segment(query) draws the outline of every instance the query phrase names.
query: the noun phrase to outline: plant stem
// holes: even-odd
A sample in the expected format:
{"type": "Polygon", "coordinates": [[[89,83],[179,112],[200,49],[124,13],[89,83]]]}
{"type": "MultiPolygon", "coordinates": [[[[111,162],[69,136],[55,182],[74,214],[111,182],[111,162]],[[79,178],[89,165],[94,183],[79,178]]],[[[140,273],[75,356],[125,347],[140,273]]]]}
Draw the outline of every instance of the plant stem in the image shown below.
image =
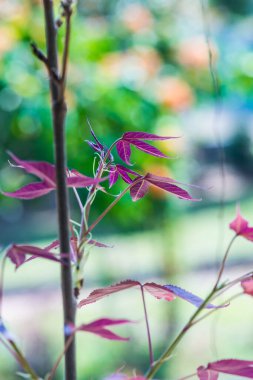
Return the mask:
{"type": "Polygon", "coordinates": [[[161,356],[148,371],[146,374],[146,378],[148,379],[152,379],[155,374],[166,360],[169,358],[172,353],[184,336],[185,334],[190,328],[195,319],[203,309],[210,300],[214,294],[214,290],[211,291],[211,292],[206,298],[201,305],[192,316],[189,320],[188,322],[175,339],[172,343],[165,351],[161,356]]]}
{"type": "MultiPolygon", "coordinates": [[[[197,317],[207,304],[219,290],[219,283],[224,270],[226,261],[232,245],[237,236],[236,234],[231,240],[226,250],[219,270],[217,279],[214,286],[212,290],[200,306],[191,317],[188,322],[175,339],[172,343],[165,351],[161,356],[148,371],[146,375],[146,379],[152,379],[154,375],[159,369],[162,365],[170,356],[179,343],[182,339],[186,333],[195,323],[197,317]]],[[[199,321],[203,318],[199,318],[198,322],[199,321]]]]}
{"type": "MultiPolygon", "coordinates": [[[[68,195],[66,183],[66,163],[65,140],[65,130],[64,132],[66,113],[67,111],[64,96],[64,90],[65,76],[61,78],[63,82],[62,86],[55,82],[51,75],[50,80],[54,134],[56,172],[57,194],[57,203],[58,221],[60,248],[61,253],[67,254],[67,258],[64,257],[65,265],[61,265],[61,282],[63,302],[64,325],[69,322],[75,323],[75,314],[76,308],[73,291],[73,287],[71,265],[71,260],[69,242],[69,208],[68,195]]],[[[53,4],[53,0],[43,0],[45,19],[46,40],[47,48],[47,55],[50,72],[54,71],[58,73],[58,65],[56,31],[53,4]]],[[[76,380],[76,374],[75,341],[74,338],[65,355],[65,380],[76,380]]],[[[68,39],[65,40],[65,44],[69,45],[69,31],[68,33],[68,39]]],[[[69,337],[64,335],[65,345],[69,337]]],[[[68,51],[68,46],[65,46],[64,51],[68,51]]]]}
{"type": "Polygon", "coordinates": [[[88,229],[86,233],[86,237],[96,226],[104,217],[118,202],[128,191],[133,185],[137,183],[137,181],[133,181],[128,187],[124,189],[120,195],[107,207],[104,211],[91,225],[88,229]]]}
{"type": "Polygon", "coordinates": [[[55,373],[63,357],[67,351],[74,337],[74,335],[71,335],[66,342],[63,352],[60,354],[58,358],[49,375],[47,379],[48,380],[53,380],[55,373]]]}
{"type": "Polygon", "coordinates": [[[150,365],[151,367],[154,361],[153,354],[152,343],[150,329],[148,318],[147,310],[146,306],[145,297],[143,286],[141,286],[141,290],[143,305],[145,318],[146,326],[148,341],[149,352],[150,360],[150,365]]]}
{"type": "MultiPolygon", "coordinates": [[[[83,212],[81,224],[80,235],[80,240],[82,240],[87,234],[87,228],[90,211],[91,206],[94,199],[93,195],[95,194],[96,188],[97,185],[93,185],[90,189],[88,193],[87,199],[84,209],[83,207],[83,212]]],[[[100,162],[99,166],[97,170],[96,179],[100,179],[103,173],[104,167],[104,165],[110,154],[112,150],[119,140],[119,139],[113,143],[107,151],[104,157],[100,162]]]]}
{"type": "Polygon", "coordinates": [[[224,255],[219,271],[217,279],[214,286],[214,290],[217,290],[218,286],[224,270],[227,258],[230,251],[231,247],[233,243],[237,237],[239,235],[235,235],[231,240],[224,255]]]}
{"type": "Polygon", "coordinates": [[[17,356],[17,359],[27,374],[30,374],[32,380],[39,380],[39,378],[38,376],[30,366],[26,359],[23,355],[19,348],[18,348],[16,344],[13,340],[9,340],[9,342],[10,344],[17,356]]]}

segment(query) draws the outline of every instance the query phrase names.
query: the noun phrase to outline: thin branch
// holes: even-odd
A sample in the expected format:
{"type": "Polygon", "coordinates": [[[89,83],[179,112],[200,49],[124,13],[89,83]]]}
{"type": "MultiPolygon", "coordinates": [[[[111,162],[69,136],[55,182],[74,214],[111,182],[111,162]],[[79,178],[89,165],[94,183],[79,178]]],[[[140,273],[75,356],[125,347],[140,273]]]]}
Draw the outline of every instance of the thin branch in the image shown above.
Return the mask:
{"type": "Polygon", "coordinates": [[[5,341],[5,340],[0,337],[0,341],[2,344],[16,360],[19,364],[21,364],[18,356],[17,353],[13,350],[11,348],[5,341]]]}
{"type": "Polygon", "coordinates": [[[143,286],[141,286],[141,290],[143,306],[145,319],[147,333],[148,341],[149,352],[150,362],[150,366],[152,367],[154,360],[152,345],[152,341],[151,336],[149,323],[147,311],[145,299],[145,296],[143,286]]]}
{"type": "Polygon", "coordinates": [[[59,356],[50,373],[48,376],[48,380],[53,380],[54,376],[61,361],[68,349],[73,340],[74,336],[72,335],[71,335],[66,342],[65,347],[64,345],[64,350],[62,352],[59,356]]]}
{"type": "MultiPolygon", "coordinates": [[[[219,310],[218,307],[217,309],[213,309],[198,319],[193,322],[192,325],[192,326],[198,323],[206,318],[212,314],[216,311],[219,310]]],[[[234,295],[225,301],[220,305],[218,306],[220,307],[224,306],[228,304],[233,300],[244,294],[245,293],[241,292],[239,293],[234,295]]]]}
{"type": "Polygon", "coordinates": [[[124,189],[120,195],[107,207],[104,211],[91,225],[88,229],[85,235],[86,237],[97,225],[106,215],[119,201],[130,189],[130,188],[141,180],[143,179],[141,178],[140,180],[138,177],[138,180],[132,182],[128,187],[124,189]]]}
{"type": "Polygon", "coordinates": [[[66,19],[66,29],[64,47],[63,58],[62,71],[61,78],[63,86],[64,87],[65,87],[66,81],[67,70],[69,51],[70,40],[71,26],[71,19],[72,11],[71,7],[72,1],[68,1],[70,2],[62,2],[61,4],[64,10],[64,15],[66,19]]]}
{"type": "Polygon", "coordinates": [[[216,282],[214,286],[214,290],[217,290],[218,286],[224,270],[225,268],[225,266],[230,250],[233,243],[237,237],[239,235],[234,235],[234,236],[231,240],[224,255],[219,271],[218,276],[216,282]]]}
{"type": "Polygon", "coordinates": [[[43,63],[48,71],[50,77],[53,79],[58,86],[60,82],[60,79],[55,69],[51,69],[49,63],[48,59],[44,53],[38,47],[34,42],[31,42],[30,45],[32,49],[32,53],[43,63]]]}
{"type": "Polygon", "coordinates": [[[204,308],[206,305],[212,298],[215,293],[215,290],[213,289],[203,302],[201,305],[192,316],[187,323],[180,332],[175,339],[171,344],[165,351],[158,360],[154,363],[152,367],[150,367],[146,374],[146,378],[148,379],[152,379],[155,374],[166,360],[168,360],[174,350],[181,341],[184,336],[189,329],[191,328],[193,323],[196,318],[204,308]]]}
{"type": "Polygon", "coordinates": [[[18,358],[18,360],[20,363],[20,364],[26,372],[28,374],[30,374],[32,380],[39,380],[39,377],[35,372],[30,366],[26,359],[20,350],[17,345],[13,340],[9,340],[9,342],[11,346],[15,352],[18,358]]]}
{"type": "MultiPolygon", "coordinates": [[[[80,240],[82,241],[85,236],[86,234],[87,236],[89,213],[90,215],[90,210],[93,200],[94,202],[94,198],[96,191],[97,185],[93,185],[90,189],[87,198],[83,213],[82,218],[80,233],[80,240]]],[[[107,151],[104,157],[101,161],[98,168],[97,172],[96,179],[100,179],[103,174],[104,168],[106,161],[110,155],[112,150],[119,140],[118,138],[116,141],[114,141],[107,151]]]]}
{"type": "Polygon", "coordinates": [[[49,64],[48,63],[48,58],[46,56],[38,47],[35,43],[36,42],[31,42],[30,45],[32,49],[33,54],[42,62],[44,63],[47,68],[48,68],[49,64]]]}

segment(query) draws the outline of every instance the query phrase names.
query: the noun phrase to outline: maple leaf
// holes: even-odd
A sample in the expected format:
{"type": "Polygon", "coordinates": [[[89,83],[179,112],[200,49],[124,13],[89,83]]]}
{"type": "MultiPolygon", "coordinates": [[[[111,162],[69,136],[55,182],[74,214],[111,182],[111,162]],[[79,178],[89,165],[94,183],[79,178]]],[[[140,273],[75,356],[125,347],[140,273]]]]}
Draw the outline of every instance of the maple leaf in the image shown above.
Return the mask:
{"type": "Polygon", "coordinates": [[[133,182],[133,180],[129,175],[129,174],[135,176],[135,178],[137,178],[141,176],[136,172],[122,165],[117,164],[115,165],[110,165],[109,168],[109,186],[110,188],[115,184],[119,177],[120,177],[124,180],[123,181],[129,184],[133,182]]]}
{"type": "MultiPolygon", "coordinates": [[[[12,159],[23,169],[28,173],[34,175],[43,181],[28,184],[17,190],[13,192],[3,192],[3,194],[9,197],[17,198],[22,199],[33,199],[44,195],[56,189],[56,177],[55,166],[51,164],[46,162],[26,161],[21,160],[13,154],[9,153],[12,159]]],[[[91,178],[84,175],[80,173],[75,170],[66,170],[67,178],[66,177],[67,187],[72,187],[79,188],[88,187],[92,185],[97,184],[107,178],[97,179],[91,178]]]]}
{"type": "Polygon", "coordinates": [[[241,285],[244,291],[244,293],[249,295],[253,296],[253,276],[249,277],[251,278],[247,278],[241,281],[241,285]]]}
{"type": "Polygon", "coordinates": [[[229,374],[253,379],[253,361],[249,361],[236,359],[224,359],[226,360],[221,360],[208,364],[206,368],[202,366],[198,368],[197,373],[199,380],[217,380],[219,373],[229,374]]]}
{"type": "MultiPolygon", "coordinates": [[[[110,295],[127,289],[132,288],[137,286],[142,288],[149,293],[154,297],[158,299],[163,299],[167,301],[173,301],[177,297],[181,298],[185,300],[198,307],[202,304],[204,300],[197,296],[196,296],[189,292],[173,285],[161,285],[154,283],[148,283],[142,284],[138,281],[132,280],[126,280],[119,283],[106,287],[99,289],[94,290],[88,297],[84,299],[79,302],[78,307],[82,307],[88,304],[93,303],[105,297],[110,295]]],[[[204,307],[209,309],[217,307],[209,303],[204,307]]]]}
{"type": "Polygon", "coordinates": [[[126,164],[131,165],[130,161],[131,153],[131,145],[136,147],[137,149],[142,151],[150,155],[162,158],[170,158],[160,151],[160,150],[142,140],[159,141],[171,139],[178,137],[160,136],[151,133],[141,132],[127,132],[123,134],[123,135],[116,144],[117,151],[119,156],[126,164]]]}
{"type": "Polygon", "coordinates": [[[253,227],[249,227],[249,222],[245,219],[242,217],[239,206],[237,208],[237,212],[236,217],[229,225],[230,229],[231,229],[235,232],[237,236],[242,236],[248,240],[253,241],[253,227]]]}
{"type": "Polygon", "coordinates": [[[132,322],[126,319],[115,319],[103,318],[94,321],[88,324],[83,324],[77,327],[75,326],[71,323],[66,324],[65,329],[65,334],[67,335],[71,335],[77,332],[83,331],[84,332],[89,332],[98,335],[103,338],[111,340],[129,341],[129,338],[125,338],[116,334],[110,330],[109,331],[108,327],[116,325],[127,324],[125,323],[130,323],[132,322]]]}
{"type": "Polygon", "coordinates": [[[60,263],[63,263],[64,255],[65,254],[58,255],[58,256],[51,252],[47,249],[44,249],[33,246],[25,245],[20,245],[12,244],[8,249],[6,253],[6,257],[8,257],[16,267],[16,269],[17,269],[26,262],[36,258],[41,258],[60,263]],[[32,257],[27,259],[27,255],[32,257]]]}
{"type": "MultiPolygon", "coordinates": [[[[102,158],[104,158],[108,151],[108,149],[105,145],[100,142],[95,134],[94,130],[93,130],[89,121],[87,119],[91,134],[93,137],[95,141],[96,142],[94,142],[87,140],[86,141],[91,148],[95,151],[100,154],[102,158]]],[[[114,161],[113,156],[110,152],[108,159],[109,157],[109,161],[114,161]]]]}
{"type": "MultiPolygon", "coordinates": [[[[148,191],[151,185],[155,186],[168,192],[181,199],[195,201],[199,201],[202,199],[196,199],[191,196],[187,191],[178,186],[180,183],[168,177],[163,177],[159,176],[149,173],[146,174],[146,175],[140,178],[140,180],[137,179],[135,184],[131,187],[130,192],[133,201],[136,201],[144,197],[148,191]]],[[[193,186],[191,185],[185,185],[188,186],[193,186]]]]}

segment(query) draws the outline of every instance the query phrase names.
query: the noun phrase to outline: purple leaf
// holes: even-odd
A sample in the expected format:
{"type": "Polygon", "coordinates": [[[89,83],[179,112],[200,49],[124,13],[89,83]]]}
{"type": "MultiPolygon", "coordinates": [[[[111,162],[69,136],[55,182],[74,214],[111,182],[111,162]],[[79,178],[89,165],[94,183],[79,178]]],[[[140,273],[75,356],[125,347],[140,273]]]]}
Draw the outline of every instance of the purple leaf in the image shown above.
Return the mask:
{"type": "MultiPolygon", "coordinates": [[[[139,281],[131,280],[127,280],[111,286],[99,289],[93,290],[88,297],[80,301],[78,305],[79,308],[91,303],[93,303],[101,299],[114,293],[120,292],[127,289],[138,286],[149,292],[153,296],[158,299],[163,299],[167,301],[173,301],[177,297],[181,298],[189,302],[198,307],[203,303],[203,300],[187,291],[180,288],[176,286],[170,285],[161,285],[154,283],[146,283],[142,285],[139,281]]],[[[209,304],[204,307],[207,308],[217,308],[213,305],[209,304]]]]}
{"type": "Polygon", "coordinates": [[[209,379],[211,378],[206,375],[212,373],[212,378],[210,379],[216,380],[218,377],[219,372],[220,373],[224,373],[253,379],[253,361],[240,360],[236,359],[224,359],[226,360],[222,360],[211,363],[208,364],[206,368],[204,367],[199,367],[198,370],[198,375],[200,380],[204,380],[209,379]],[[216,376],[215,378],[213,373],[217,373],[217,378],[216,376]]]}
{"type": "Polygon", "coordinates": [[[222,360],[212,363],[208,364],[208,369],[210,369],[219,372],[246,377],[249,378],[253,378],[253,361],[240,360],[236,359],[225,359],[227,360],[222,360]]]}
{"type": "Polygon", "coordinates": [[[130,188],[130,194],[133,201],[136,201],[144,197],[148,191],[150,186],[148,182],[144,179],[138,182],[130,188]]]}
{"type": "Polygon", "coordinates": [[[252,276],[249,278],[247,278],[241,281],[241,285],[243,289],[245,294],[247,294],[253,296],[253,278],[252,276]]]}
{"type": "Polygon", "coordinates": [[[132,287],[138,286],[142,285],[137,281],[131,280],[126,280],[114,285],[107,287],[95,290],[92,292],[90,294],[87,298],[80,301],[78,305],[79,308],[88,304],[93,303],[105,297],[114,293],[116,293],[132,287]]]}
{"type": "Polygon", "coordinates": [[[117,181],[119,177],[119,174],[117,170],[116,166],[112,166],[110,167],[109,178],[109,187],[111,188],[117,181]]]}
{"type": "Polygon", "coordinates": [[[158,149],[142,140],[165,140],[175,138],[175,137],[158,136],[154,134],[143,132],[125,132],[117,144],[117,148],[119,156],[121,157],[123,161],[130,165],[129,159],[130,161],[131,151],[130,144],[136,146],[139,150],[143,151],[148,154],[158,157],[165,158],[170,158],[164,154],[158,149]]]}
{"type": "Polygon", "coordinates": [[[242,217],[239,206],[237,208],[237,213],[236,217],[229,225],[230,229],[232,229],[238,236],[242,236],[248,240],[253,241],[253,227],[249,227],[248,224],[249,224],[247,220],[242,217]]]}
{"type": "Polygon", "coordinates": [[[53,187],[55,186],[55,168],[52,164],[45,162],[28,161],[24,161],[15,156],[13,153],[9,152],[8,153],[16,163],[22,167],[27,173],[32,174],[39,178],[50,186],[53,187]]]}
{"type": "Polygon", "coordinates": [[[204,368],[203,366],[202,366],[197,369],[197,373],[199,380],[217,380],[219,375],[218,373],[204,368]]]}
{"type": "MultiPolygon", "coordinates": [[[[89,244],[95,246],[99,248],[113,248],[113,246],[112,245],[108,245],[97,241],[93,239],[89,240],[87,240],[87,244],[89,244]]],[[[51,243],[51,244],[44,248],[44,250],[46,250],[55,249],[59,247],[59,240],[56,240],[51,243]]],[[[75,244],[77,243],[77,239],[72,237],[70,240],[70,243],[75,244]]]]}
{"type": "Polygon", "coordinates": [[[133,182],[133,179],[128,175],[130,174],[135,176],[135,178],[140,176],[138,173],[122,165],[117,164],[115,165],[111,165],[109,169],[110,170],[109,179],[110,188],[113,186],[120,176],[124,181],[125,182],[129,184],[133,182]]]}
{"type": "MultiPolygon", "coordinates": [[[[42,182],[34,183],[29,184],[13,192],[3,192],[3,194],[9,197],[17,198],[22,199],[31,199],[39,197],[44,195],[56,189],[55,176],[55,166],[46,162],[41,162],[25,161],[21,160],[11,153],[9,153],[14,160],[19,165],[27,172],[36,176],[42,180],[42,182]]],[[[75,170],[70,170],[72,171],[66,169],[67,175],[67,179],[66,179],[68,187],[88,187],[92,185],[95,185],[102,181],[106,180],[108,178],[91,178],[84,175],[75,170]]]]}
{"type": "Polygon", "coordinates": [[[192,198],[190,194],[185,190],[174,184],[175,182],[177,182],[170,178],[158,176],[157,176],[153,174],[149,173],[143,178],[151,184],[160,188],[176,196],[181,199],[194,201],[198,201],[201,199],[196,199],[192,198]]]}
{"type": "Polygon", "coordinates": [[[99,145],[90,141],[86,140],[87,144],[95,151],[99,153],[101,153],[101,150],[99,146],[97,146],[99,145]]]}
{"type": "Polygon", "coordinates": [[[135,146],[140,150],[150,155],[151,155],[162,158],[169,158],[167,155],[163,154],[160,150],[149,144],[143,141],[139,140],[127,140],[129,143],[135,146]]]}
{"type": "Polygon", "coordinates": [[[101,153],[104,149],[103,145],[101,144],[95,134],[95,132],[94,132],[90,123],[88,119],[87,121],[90,129],[90,131],[93,137],[96,142],[97,146],[100,150],[101,153]]]}
{"type": "Polygon", "coordinates": [[[131,150],[129,142],[122,140],[121,140],[117,142],[116,146],[119,157],[123,160],[126,164],[131,165],[130,160],[129,162],[131,154],[131,150]]]}
{"type": "Polygon", "coordinates": [[[79,331],[83,331],[92,333],[98,335],[103,338],[111,340],[129,341],[129,338],[125,338],[118,335],[107,329],[107,327],[129,323],[131,323],[131,321],[126,319],[111,319],[103,318],[98,320],[97,320],[88,324],[82,324],[81,326],[77,327],[70,323],[65,327],[65,331],[66,335],[70,335],[79,331]]]}
{"type": "Polygon", "coordinates": [[[13,192],[3,192],[3,194],[9,197],[21,199],[32,199],[43,196],[44,195],[50,192],[56,188],[54,187],[48,186],[48,184],[43,182],[39,182],[37,183],[32,183],[25,186],[13,192]]]}
{"type": "Polygon", "coordinates": [[[176,298],[174,294],[164,286],[159,285],[154,283],[147,283],[143,285],[143,288],[147,291],[153,296],[158,299],[163,299],[168,301],[172,301],[176,298]]]}
{"type": "Polygon", "coordinates": [[[149,140],[166,140],[170,139],[179,138],[177,137],[159,136],[154,134],[143,132],[127,132],[123,134],[122,139],[126,140],[127,139],[132,139],[149,140]]]}
{"type": "MultiPolygon", "coordinates": [[[[177,286],[171,285],[164,285],[165,288],[171,291],[174,295],[187,301],[194,305],[194,306],[199,307],[203,304],[204,300],[197,296],[177,286]]],[[[216,306],[209,303],[206,306],[205,304],[205,308],[210,309],[216,308],[220,308],[220,306],[216,306]]]]}
{"type": "MultiPolygon", "coordinates": [[[[26,256],[28,255],[32,255],[32,258],[42,258],[53,261],[61,263],[62,262],[61,258],[59,258],[54,254],[47,250],[32,246],[26,245],[17,245],[13,244],[7,251],[6,256],[16,265],[16,269],[17,269],[23,264],[27,261],[26,256]]],[[[61,257],[63,256],[62,254],[61,257]]]]}
{"type": "Polygon", "coordinates": [[[122,165],[117,164],[116,167],[119,174],[124,181],[129,184],[133,182],[134,181],[130,178],[129,174],[139,177],[140,175],[136,172],[130,169],[125,167],[122,165]]]}
{"type": "Polygon", "coordinates": [[[113,246],[112,245],[108,245],[97,241],[92,239],[90,240],[88,240],[87,243],[91,245],[93,245],[99,248],[113,248],[113,246]]]}
{"type": "Polygon", "coordinates": [[[104,178],[94,178],[88,177],[79,173],[76,171],[71,171],[71,176],[69,177],[67,177],[67,185],[68,187],[72,187],[79,188],[88,187],[92,185],[95,185],[107,179],[106,177],[104,178]]]}

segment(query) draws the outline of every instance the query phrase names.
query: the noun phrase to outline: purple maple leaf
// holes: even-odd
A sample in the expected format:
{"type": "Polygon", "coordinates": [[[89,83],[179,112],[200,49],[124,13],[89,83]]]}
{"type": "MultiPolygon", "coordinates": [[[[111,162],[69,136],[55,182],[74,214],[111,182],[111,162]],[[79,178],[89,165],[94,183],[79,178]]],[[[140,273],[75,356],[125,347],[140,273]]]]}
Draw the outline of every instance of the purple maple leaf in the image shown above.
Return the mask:
{"type": "Polygon", "coordinates": [[[72,323],[68,323],[65,327],[65,334],[67,335],[71,335],[77,332],[82,331],[89,332],[98,335],[103,338],[111,340],[129,341],[129,338],[126,338],[122,337],[108,329],[108,327],[116,325],[126,324],[127,323],[131,323],[131,321],[126,319],[113,319],[103,318],[94,321],[88,324],[83,324],[77,327],[75,327],[72,323]]]}
{"type": "Polygon", "coordinates": [[[244,291],[244,293],[249,295],[253,296],[253,276],[249,277],[251,278],[247,278],[241,281],[241,285],[244,291]]]}
{"type": "Polygon", "coordinates": [[[237,208],[237,213],[236,218],[229,224],[230,230],[231,228],[235,232],[237,236],[242,236],[248,240],[253,241],[253,227],[249,227],[248,223],[249,224],[247,220],[242,217],[239,206],[237,208]]]}
{"type": "Polygon", "coordinates": [[[143,132],[126,132],[116,144],[117,151],[120,157],[126,164],[131,165],[130,161],[131,151],[131,145],[135,146],[138,149],[150,155],[163,158],[169,158],[169,157],[153,146],[142,140],[158,141],[172,139],[177,137],[159,136],[154,134],[143,132]]]}
{"type": "MultiPolygon", "coordinates": [[[[91,141],[87,140],[86,141],[91,148],[95,151],[99,153],[102,157],[103,158],[104,158],[108,150],[108,148],[100,142],[95,134],[94,130],[93,130],[89,121],[87,119],[90,130],[90,131],[95,141],[95,143],[91,141]]],[[[113,156],[110,152],[109,159],[111,161],[113,161],[113,156]]]]}
{"type": "MultiPolygon", "coordinates": [[[[199,201],[199,199],[192,198],[190,194],[185,190],[178,186],[178,182],[170,178],[158,176],[150,173],[147,173],[146,175],[136,180],[136,184],[133,185],[130,190],[130,194],[134,202],[144,197],[148,191],[150,186],[152,185],[164,190],[172,194],[181,199],[195,201],[199,201]]],[[[185,185],[188,186],[190,185],[185,185]]]]}
{"type": "MultiPolygon", "coordinates": [[[[138,281],[132,280],[126,280],[119,283],[103,288],[94,290],[88,297],[84,299],[79,302],[78,307],[82,307],[88,304],[93,303],[105,297],[118,292],[131,288],[138,286],[138,287],[142,288],[149,293],[154,297],[158,299],[163,299],[167,301],[173,301],[177,297],[181,298],[189,302],[195,306],[198,306],[203,303],[202,299],[182,289],[172,285],[161,285],[154,283],[148,283],[142,284],[138,281]]],[[[211,304],[207,304],[204,308],[215,308],[217,307],[211,304]]]]}
{"type": "MultiPolygon", "coordinates": [[[[97,241],[93,239],[89,239],[91,240],[87,240],[87,244],[98,247],[99,248],[113,248],[113,246],[110,246],[103,243],[97,241]]],[[[50,249],[54,249],[58,248],[60,244],[59,241],[60,240],[55,240],[46,247],[45,248],[45,249],[50,250],[50,249]]],[[[73,237],[70,240],[70,244],[74,245],[72,246],[74,247],[78,241],[78,239],[73,237]]]]}
{"type": "Polygon", "coordinates": [[[129,184],[133,182],[133,180],[129,175],[129,174],[135,176],[135,178],[140,177],[140,175],[136,172],[122,165],[117,164],[115,165],[110,165],[109,168],[109,182],[110,188],[115,184],[119,177],[121,177],[124,181],[125,182],[129,184]]]}
{"type": "MultiPolygon", "coordinates": [[[[26,161],[21,160],[13,154],[9,153],[13,160],[23,169],[28,173],[36,176],[42,180],[42,182],[31,183],[13,192],[3,192],[3,194],[9,197],[17,198],[22,199],[31,199],[39,197],[44,195],[56,189],[56,181],[55,166],[51,164],[46,162],[26,161]]],[[[84,175],[80,173],[75,170],[66,170],[67,176],[67,187],[73,187],[78,188],[87,187],[99,183],[107,178],[97,179],[91,178],[84,175]]]]}
{"type": "Polygon", "coordinates": [[[41,258],[60,263],[64,263],[63,262],[64,255],[58,256],[51,252],[47,249],[44,249],[33,246],[25,245],[20,245],[12,244],[6,253],[6,257],[8,257],[16,267],[16,269],[17,269],[26,262],[36,258],[41,258]],[[27,259],[27,255],[32,257],[27,259]]]}
{"type": "Polygon", "coordinates": [[[236,359],[224,359],[226,360],[215,361],[217,362],[209,363],[206,368],[202,366],[198,368],[198,372],[197,373],[200,380],[214,380],[218,379],[219,373],[229,374],[253,379],[253,361],[249,361],[236,359]]]}

